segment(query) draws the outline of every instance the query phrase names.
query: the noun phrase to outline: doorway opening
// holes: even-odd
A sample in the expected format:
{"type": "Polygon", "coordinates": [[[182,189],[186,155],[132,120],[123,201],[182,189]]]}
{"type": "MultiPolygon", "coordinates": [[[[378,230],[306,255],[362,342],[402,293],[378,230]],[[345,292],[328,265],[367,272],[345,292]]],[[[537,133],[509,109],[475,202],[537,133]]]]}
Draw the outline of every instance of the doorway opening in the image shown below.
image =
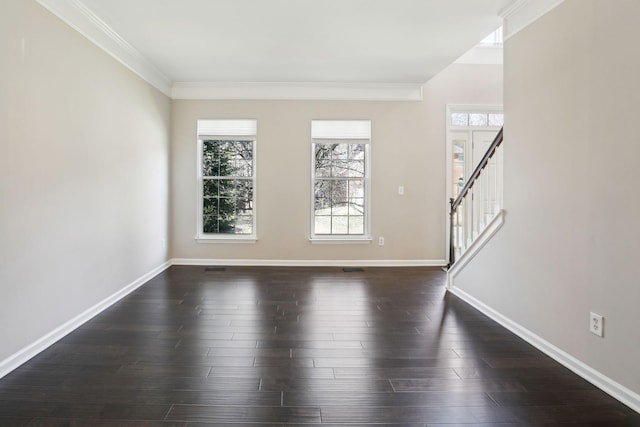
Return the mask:
{"type": "MultiPolygon", "coordinates": [[[[446,200],[455,199],[466,184],[468,178],[475,169],[504,123],[503,107],[499,105],[447,105],[446,158],[447,165],[446,170],[446,200]]],[[[501,173],[494,174],[496,182],[490,186],[496,189],[495,194],[490,195],[486,202],[491,203],[496,203],[502,198],[502,178],[501,173]]],[[[502,155],[493,160],[489,167],[502,170],[502,165],[497,166],[494,162],[502,162],[502,155]]],[[[446,239],[447,251],[449,247],[449,221],[447,221],[446,239]]],[[[447,217],[449,217],[448,203],[446,203],[447,217]]]]}

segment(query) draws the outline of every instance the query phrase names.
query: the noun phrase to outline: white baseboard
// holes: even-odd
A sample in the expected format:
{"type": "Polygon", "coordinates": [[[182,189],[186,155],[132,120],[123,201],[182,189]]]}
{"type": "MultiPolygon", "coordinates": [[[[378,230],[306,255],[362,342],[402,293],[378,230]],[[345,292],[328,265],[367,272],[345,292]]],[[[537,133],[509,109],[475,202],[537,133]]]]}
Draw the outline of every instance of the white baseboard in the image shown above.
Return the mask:
{"type": "Polygon", "coordinates": [[[38,340],[27,346],[0,362],[0,379],[23,364],[61,339],[135,290],[155,276],[171,266],[171,262],[168,261],[140,277],[131,283],[105,299],[38,339],[38,340]]]}
{"type": "Polygon", "coordinates": [[[449,289],[452,293],[526,341],[564,366],[621,402],[640,413],[640,395],[594,369],[578,359],[555,346],[529,330],[498,312],[464,291],[454,286],[449,289]]]}
{"type": "Polygon", "coordinates": [[[413,267],[436,266],[440,267],[446,265],[446,260],[342,260],[278,260],[256,259],[196,259],[176,258],[171,260],[171,265],[189,265],[198,266],[203,265],[210,266],[214,265],[223,266],[273,266],[296,267],[413,267]]]}

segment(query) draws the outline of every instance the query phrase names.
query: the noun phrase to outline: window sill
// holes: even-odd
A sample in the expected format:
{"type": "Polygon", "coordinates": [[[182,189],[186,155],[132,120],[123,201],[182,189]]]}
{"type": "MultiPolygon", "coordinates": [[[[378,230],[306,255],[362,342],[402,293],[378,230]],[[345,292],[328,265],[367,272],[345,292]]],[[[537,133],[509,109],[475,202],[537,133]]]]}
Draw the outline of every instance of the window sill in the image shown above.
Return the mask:
{"type": "Polygon", "coordinates": [[[195,240],[197,243],[214,244],[254,244],[257,242],[257,238],[255,236],[241,237],[237,236],[227,237],[206,237],[196,236],[195,240]]]}
{"type": "Polygon", "coordinates": [[[372,238],[368,237],[351,238],[341,237],[313,237],[309,239],[312,244],[369,244],[372,242],[372,238]]]}

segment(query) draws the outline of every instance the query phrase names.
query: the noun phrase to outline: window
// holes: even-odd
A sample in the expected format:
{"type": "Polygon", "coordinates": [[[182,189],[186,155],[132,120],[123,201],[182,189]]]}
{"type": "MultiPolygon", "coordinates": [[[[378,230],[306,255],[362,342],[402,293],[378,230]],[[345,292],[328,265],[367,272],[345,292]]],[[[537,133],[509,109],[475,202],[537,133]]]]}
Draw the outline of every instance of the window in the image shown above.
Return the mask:
{"type": "Polygon", "coordinates": [[[492,112],[483,111],[479,112],[451,112],[450,118],[451,126],[456,127],[502,127],[504,123],[504,114],[500,112],[492,112]]]}
{"type": "Polygon", "coordinates": [[[500,27],[497,29],[482,40],[481,39],[480,45],[486,46],[499,45],[503,44],[503,29],[504,28],[500,27]]]}
{"type": "Polygon", "coordinates": [[[257,124],[255,120],[198,120],[198,203],[197,240],[233,240],[256,241],[255,215],[255,151],[257,124]]]}
{"type": "Polygon", "coordinates": [[[312,125],[312,223],[311,237],[312,241],[334,241],[338,240],[351,241],[370,241],[370,222],[369,218],[370,192],[370,120],[337,121],[329,120],[313,120],[312,125]]]}

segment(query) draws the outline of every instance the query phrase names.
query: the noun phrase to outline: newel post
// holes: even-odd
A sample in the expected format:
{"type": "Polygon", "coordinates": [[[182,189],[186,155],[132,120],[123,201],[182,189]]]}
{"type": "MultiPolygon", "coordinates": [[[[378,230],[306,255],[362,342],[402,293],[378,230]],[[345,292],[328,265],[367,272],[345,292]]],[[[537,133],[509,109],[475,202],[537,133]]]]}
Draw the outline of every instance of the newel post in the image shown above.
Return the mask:
{"type": "Polygon", "coordinates": [[[449,259],[447,269],[451,267],[455,261],[455,256],[454,233],[454,217],[455,213],[454,204],[454,198],[450,198],[449,202],[450,204],[450,210],[449,217],[450,222],[449,245],[449,259]]]}

